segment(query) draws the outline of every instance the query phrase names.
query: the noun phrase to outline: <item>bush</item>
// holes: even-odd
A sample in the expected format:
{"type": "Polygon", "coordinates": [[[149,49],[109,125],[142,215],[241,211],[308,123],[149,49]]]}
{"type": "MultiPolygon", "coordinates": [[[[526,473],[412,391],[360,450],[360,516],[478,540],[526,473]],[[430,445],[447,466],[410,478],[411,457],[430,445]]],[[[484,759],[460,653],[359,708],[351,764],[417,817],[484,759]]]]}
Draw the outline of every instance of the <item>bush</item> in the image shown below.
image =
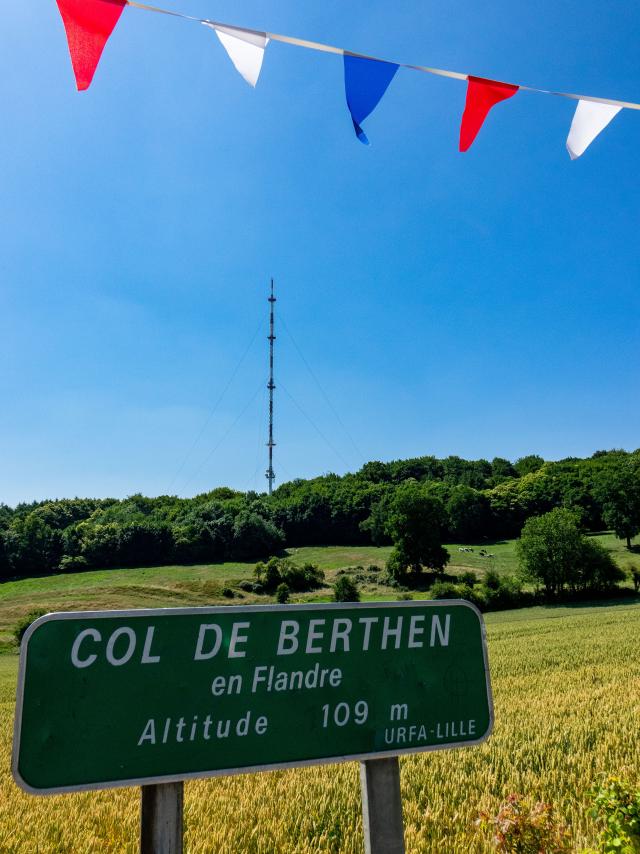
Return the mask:
{"type": "Polygon", "coordinates": [[[459,598],[459,591],[457,586],[450,582],[436,581],[430,589],[432,599],[452,599],[459,598]]]}
{"type": "Polygon", "coordinates": [[[225,587],[222,589],[222,593],[223,597],[232,599],[235,595],[233,590],[229,587],[225,587]]]}
{"type": "Polygon", "coordinates": [[[481,589],[477,589],[468,584],[459,584],[457,587],[457,593],[458,597],[472,603],[481,609],[486,607],[486,598],[481,589]]]}
{"type": "Polygon", "coordinates": [[[630,573],[631,579],[633,583],[634,589],[636,593],[640,592],[640,568],[636,567],[631,567],[630,573]]]}
{"type": "Polygon", "coordinates": [[[289,601],[290,593],[289,588],[286,583],[282,583],[277,587],[276,594],[276,599],[279,604],[285,604],[289,601]]]}
{"type": "Polygon", "coordinates": [[[82,556],[67,556],[62,557],[59,566],[59,571],[63,573],[78,572],[87,570],[89,567],[88,561],[82,556]]]}
{"type": "Polygon", "coordinates": [[[614,587],[618,582],[625,579],[625,573],[616,563],[611,554],[602,544],[595,540],[584,537],[580,562],[579,577],[577,587],[584,590],[607,591],[614,587]]]}
{"type": "Polygon", "coordinates": [[[486,813],[481,813],[477,823],[479,827],[492,832],[492,841],[496,851],[505,854],[563,854],[571,851],[569,832],[565,826],[556,818],[551,804],[541,802],[531,803],[520,795],[512,794],[501,805],[498,812],[494,817],[486,813]]]}
{"type": "Polygon", "coordinates": [[[261,562],[257,563],[254,568],[254,576],[261,589],[269,593],[274,591],[282,581],[280,570],[280,565],[281,561],[277,558],[273,557],[267,563],[261,562]]]}
{"type": "Polygon", "coordinates": [[[290,591],[301,592],[311,591],[321,586],[324,580],[324,573],[317,566],[307,562],[301,566],[295,563],[288,558],[280,558],[272,557],[267,563],[259,562],[254,569],[254,576],[261,589],[269,593],[275,592],[280,584],[285,584],[290,591]]]}
{"type": "Polygon", "coordinates": [[[478,577],[476,573],[472,571],[466,571],[460,574],[459,579],[460,583],[473,587],[478,583],[478,577]]]}
{"type": "Polygon", "coordinates": [[[342,575],[336,582],[334,586],[334,591],[333,598],[335,602],[356,602],[360,601],[360,595],[356,583],[346,575],[342,575]]]}
{"type": "Polygon", "coordinates": [[[21,643],[24,635],[28,627],[36,620],[48,612],[44,610],[32,610],[18,621],[14,628],[13,633],[15,640],[19,647],[21,643]]]}
{"type": "Polygon", "coordinates": [[[486,604],[485,598],[481,590],[476,589],[468,584],[455,584],[451,582],[436,582],[431,588],[430,592],[432,599],[463,599],[472,603],[479,608],[484,608],[486,604]]]}
{"type": "Polygon", "coordinates": [[[324,580],[324,572],[317,566],[310,563],[306,563],[301,566],[286,560],[281,561],[280,574],[283,581],[291,591],[302,592],[306,592],[316,589],[321,586],[324,580]]]}
{"type": "Polygon", "coordinates": [[[521,582],[512,576],[500,576],[492,572],[492,578],[488,579],[488,572],[480,591],[484,595],[485,607],[489,610],[497,610],[524,606],[533,598],[528,594],[523,593],[521,582]]]}
{"type": "Polygon", "coordinates": [[[403,592],[398,595],[397,600],[398,601],[408,601],[413,600],[413,595],[407,592],[403,592]]]}
{"type": "Polygon", "coordinates": [[[590,814],[603,827],[599,840],[599,850],[605,852],[618,852],[618,854],[635,854],[640,851],[640,789],[633,790],[627,783],[617,777],[609,777],[603,781],[600,787],[592,792],[593,804],[590,814]]]}
{"type": "Polygon", "coordinates": [[[243,580],[238,583],[238,587],[242,590],[246,592],[261,592],[262,588],[254,582],[243,580]]]}
{"type": "Polygon", "coordinates": [[[607,777],[599,787],[591,792],[593,803],[590,814],[603,828],[600,834],[600,851],[615,852],[619,854],[635,854],[640,851],[640,788],[634,790],[624,781],[616,777],[607,777]]]}
{"type": "Polygon", "coordinates": [[[499,590],[501,585],[501,578],[497,571],[491,569],[487,571],[483,580],[483,584],[487,589],[492,590],[499,590]]]}
{"type": "Polygon", "coordinates": [[[380,572],[381,568],[379,565],[375,564],[370,564],[368,567],[368,571],[371,573],[376,573],[380,572]]]}

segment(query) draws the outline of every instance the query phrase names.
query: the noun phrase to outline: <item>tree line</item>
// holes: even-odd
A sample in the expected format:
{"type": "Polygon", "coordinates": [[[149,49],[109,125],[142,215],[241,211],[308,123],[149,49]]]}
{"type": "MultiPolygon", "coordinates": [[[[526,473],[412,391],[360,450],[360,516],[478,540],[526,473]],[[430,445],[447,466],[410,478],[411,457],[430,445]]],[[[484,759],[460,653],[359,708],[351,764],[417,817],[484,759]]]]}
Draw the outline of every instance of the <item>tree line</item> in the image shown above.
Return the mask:
{"type": "Polygon", "coordinates": [[[20,504],[13,508],[0,503],[0,577],[14,577],[100,568],[262,559],[278,553],[286,546],[342,544],[352,545],[396,543],[395,560],[409,567],[419,559],[409,552],[413,545],[400,542],[399,525],[408,514],[426,539],[417,549],[435,547],[429,558],[434,567],[443,556],[436,548],[443,542],[479,542],[519,536],[526,521],[560,507],[572,512],[584,531],[611,529],[628,544],[640,531],[640,451],[601,451],[586,459],[571,458],[552,463],[532,454],[512,463],[506,459],[468,460],[453,456],[441,460],[431,456],[388,462],[370,462],[354,473],[293,480],[278,487],[271,497],[251,491],[244,493],[222,487],[191,498],[131,496],[123,500],[74,498],[20,504]]]}

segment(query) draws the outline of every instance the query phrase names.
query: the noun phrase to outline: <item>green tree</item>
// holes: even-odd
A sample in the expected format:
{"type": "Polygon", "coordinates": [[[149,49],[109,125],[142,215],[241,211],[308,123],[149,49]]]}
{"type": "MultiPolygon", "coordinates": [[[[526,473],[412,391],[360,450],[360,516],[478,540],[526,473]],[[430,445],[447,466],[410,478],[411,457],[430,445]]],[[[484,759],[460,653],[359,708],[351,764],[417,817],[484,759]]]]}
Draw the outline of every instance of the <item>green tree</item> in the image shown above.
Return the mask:
{"type": "Polygon", "coordinates": [[[625,573],[617,564],[609,551],[600,542],[583,536],[582,549],[579,561],[579,570],[577,584],[580,590],[599,590],[604,591],[612,588],[616,583],[625,579],[625,573]]]}
{"type": "Polygon", "coordinates": [[[631,549],[631,539],[640,533],[640,470],[637,464],[632,464],[629,460],[624,463],[604,470],[596,481],[594,489],[595,494],[602,505],[603,518],[607,526],[613,529],[617,537],[621,539],[626,539],[627,548],[631,549]]]}
{"type": "Polygon", "coordinates": [[[82,555],[91,567],[104,567],[117,566],[119,562],[120,527],[115,521],[104,524],[97,524],[88,520],[78,523],[73,533],[73,537],[65,531],[65,542],[69,542],[73,539],[78,542],[78,551],[73,553],[82,555]]]}
{"type": "Polygon", "coordinates": [[[486,534],[490,521],[490,511],[489,502],[484,494],[470,487],[459,485],[452,489],[445,506],[448,530],[454,542],[472,542],[486,534]]]}
{"type": "Polygon", "coordinates": [[[518,475],[523,476],[538,471],[544,464],[544,459],[538,455],[531,454],[520,458],[515,462],[514,467],[518,475]]]}
{"type": "Polygon", "coordinates": [[[511,478],[518,477],[518,473],[511,462],[505,458],[495,457],[491,463],[492,480],[494,484],[501,482],[506,479],[511,478]]]}
{"type": "Polygon", "coordinates": [[[377,546],[384,545],[389,542],[389,537],[387,525],[393,493],[389,490],[372,506],[370,514],[360,525],[361,530],[368,533],[373,544],[377,546]]]}
{"type": "Polygon", "coordinates": [[[272,522],[266,520],[256,513],[248,510],[243,510],[236,517],[233,528],[233,556],[239,560],[263,556],[280,551],[284,545],[284,534],[272,522]]]}
{"type": "Polygon", "coordinates": [[[159,565],[169,563],[173,556],[174,543],[171,527],[167,524],[151,518],[122,525],[119,530],[118,545],[118,563],[122,566],[132,566],[159,565]]]}
{"type": "Polygon", "coordinates": [[[583,550],[583,536],[579,528],[576,514],[564,508],[557,508],[545,514],[528,519],[522,530],[521,536],[516,545],[519,562],[519,572],[522,579],[543,586],[549,594],[556,595],[562,592],[567,585],[575,586],[578,578],[580,561],[583,550]]]}
{"type": "Polygon", "coordinates": [[[522,579],[542,585],[550,595],[557,595],[567,588],[571,590],[608,590],[625,577],[624,573],[615,562],[608,550],[598,542],[584,535],[580,529],[577,514],[564,508],[556,508],[548,513],[526,520],[520,539],[516,545],[520,563],[519,570],[522,579]]]}
{"type": "Polygon", "coordinates": [[[3,533],[0,529],[0,577],[7,577],[10,573],[10,565],[5,543],[5,538],[3,533]]]}
{"type": "Polygon", "coordinates": [[[4,536],[5,546],[11,568],[17,575],[30,575],[45,574],[53,571],[57,568],[63,553],[62,537],[59,531],[53,529],[40,518],[32,512],[25,516],[17,516],[12,522],[10,527],[4,536]]]}
{"type": "Polygon", "coordinates": [[[416,482],[406,482],[397,489],[390,507],[387,530],[395,545],[387,565],[388,572],[397,580],[410,571],[418,574],[424,566],[442,574],[449,560],[449,554],[442,544],[442,532],[445,526],[445,513],[441,502],[428,493],[428,488],[416,482]]]}

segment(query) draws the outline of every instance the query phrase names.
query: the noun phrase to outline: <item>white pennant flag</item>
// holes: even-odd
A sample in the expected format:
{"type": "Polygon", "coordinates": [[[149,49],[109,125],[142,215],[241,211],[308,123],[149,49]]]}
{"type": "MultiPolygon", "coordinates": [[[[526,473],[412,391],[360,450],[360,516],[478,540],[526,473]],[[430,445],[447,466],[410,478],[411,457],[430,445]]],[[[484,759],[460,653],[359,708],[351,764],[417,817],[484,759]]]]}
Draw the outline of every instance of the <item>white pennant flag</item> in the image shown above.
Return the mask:
{"type": "Polygon", "coordinates": [[[590,144],[611,121],[622,108],[617,106],[598,102],[579,100],[573,119],[566,145],[572,161],[582,155],[590,144]]]}
{"type": "Polygon", "coordinates": [[[219,39],[237,70],[248,83],[255,88],[260,74],[266,46],[269,40],[265,33],[259,33],[221,26],[217,26],[207,22],[202,22],[215,31],[219,39]]]}

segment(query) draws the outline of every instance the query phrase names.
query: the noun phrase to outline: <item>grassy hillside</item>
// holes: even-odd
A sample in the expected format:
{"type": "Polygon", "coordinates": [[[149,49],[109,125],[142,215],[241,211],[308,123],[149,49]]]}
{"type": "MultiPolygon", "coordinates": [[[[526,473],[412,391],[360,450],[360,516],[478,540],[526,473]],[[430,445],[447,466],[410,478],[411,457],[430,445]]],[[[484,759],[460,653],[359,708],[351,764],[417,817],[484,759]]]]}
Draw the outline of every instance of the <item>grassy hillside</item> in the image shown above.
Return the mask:
{"type": "MultiPolygon", "coordinates": [[[[571,831],[571,851],[595,846],[597,829],[588,815],[588,788],[606,773],[621,773],[637,783],[640,764],[640,660],[637,654],[640,629],[640,605],[621,603],[589,608],[540,608],[486,615],[495,709],[494,736],[482,746],[407,757],[401,760],[407,851],[446,854],[484,853],[495,849],[473,823],[481,809],[494,814],[501,800],[514,791],[551,802],[571,831]]],[[[186,850],[193,854],[279,851],[283,854],[361,854],[362,844],[357,763],[190,782],[185,787],[186,850]]],[[[133,789],[38,798],[23,794],[13,783],[8,770],[17,662],[16,656],[2,656],[0,666],[0,851],[16,854],[79,852],[136,852],[140,793],[133,789]]]]}
{"type": "MultiPolygon", "coordinates": [[[[12,632],[18,621],[32,610],[52,611],[197,606],[229,603],[222,590],[226,588],[234,590],[234,604],[247,604],[272,601],[268,598],[239,590],[239,583],[253,578],[254,562],[94,571],[17,580],[0,584],[0,652],[16,650],[12,632]]],[[[299,563],[310,561],[325,570],[327,586],[312,594],[292,597],[292,601],[326,601],[331,595],[331,586],[340,570],[349,567],[362,566],[366,570],[371,566],[384,567],[391,547],[309,547],[289,550],[291,555],[299,563]]],[[[501,573],[513,573],[516,569],[515,540],[472,545],[474,552],[460,552],[460,544],[448,544],[452,560],[447,572],[453,576],[466,569],[472,569],[480,575],[490,567],[501,573]],[[480,557],[481,548],[495,557],[480,557]]],[[[611,549],[620,565],[640,564],[640,555],[630,554],[612,534],[597,535],[606,547],[611,549]]],[[[363,599],[396,599],[395,590],[376,584],[375,573],[368,574],[370,580],[361,584],[363,599]]]]}
{"type": "MultiPolygon", "coordinates": [[[[446,544],[452,558],[447,571],[471,569],[481,573],[490,568],[502,573],[515,573],[517,568],[517,560],[515,547],[516,539],[493,542],[486,541],[468,544],[446,544]],[[491,557],[480,556],[481,549],[487,552],[491,557]],[[460,551],[464,548],[474,551],[460,551]]],[[[325,570],[336,569],[347,566],[376,564],[383,567],[392,547],[337,547],[308,547],[288,550],[300,562],[308,561],[316,563],[325,570]]],[[[626,569],[632,565],[640,566],[640,555],[627,550],[624,541],[617,539],[613,533],[606,532],[592,535],[608,549],[622,568],[626,569]]],[[[640,537],[632,542],[640,545],[640,537]]]]}

